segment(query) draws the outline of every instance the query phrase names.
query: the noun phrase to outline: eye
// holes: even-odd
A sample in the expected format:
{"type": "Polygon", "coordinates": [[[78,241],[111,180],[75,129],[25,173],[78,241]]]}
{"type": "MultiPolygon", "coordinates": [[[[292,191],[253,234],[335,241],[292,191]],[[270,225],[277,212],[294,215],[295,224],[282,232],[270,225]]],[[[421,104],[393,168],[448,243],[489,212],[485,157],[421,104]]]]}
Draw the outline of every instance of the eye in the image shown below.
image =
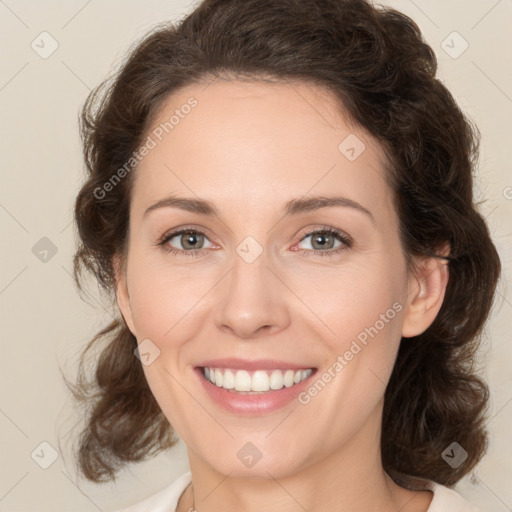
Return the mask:
{"type": "Polygon", "coordinates": [[[312,237],[310,244],[312,246],[312,250],[305,250],[297,251],[308,256],[312,255],[318,255],[322,257],[335,255],[349,248],[353,245],[353,241],[349,236],[334,228],[326,226],[326,227],[309,232],[301,238],[300,242],[302,242],[308,238],[312,237]],[[341,242],[335,249],[333,245],[336,239],[341,242]],[[325,250],[323,249],[334,249],[334,250],[325,250]]]}
{"type": "MultiPolygon", "coordinates": [[[[325,225],[325,227],[309,232],[300,239],[299,243],[313,236],[311,241],[312,249],[300,250],[295,251],[310,257],[318,255],[322,257],[335,255],[349,248],[353,245],[353,240],[346,234],[334,228],[325,225]],[[340,243],[335,249],[333,245],[337,239],[340,243]]],[[[165,234],[157,244],[163,248],[166,252],[178,255],[197,256],[203,248],[204,240],[209,240],[203,232],[190,228],[184,228],[168,234],[165,234]],[[183,248],[178,248],[168,243],[176,238],[183,248]]]]}
{"type": "Polygon", "coordinates": [[[167,252],[180,255],[183,254],[189,256],[193,256],[199,253],[205,239],[208,240],[205,234],[199,231],[190,228],[186,228],[171,233],[164,236],[162,240],[158,244],[167,252]],[[176,237],[178,242],[185,249],[176,248],[169,245],[169,242],[176,237]]]}

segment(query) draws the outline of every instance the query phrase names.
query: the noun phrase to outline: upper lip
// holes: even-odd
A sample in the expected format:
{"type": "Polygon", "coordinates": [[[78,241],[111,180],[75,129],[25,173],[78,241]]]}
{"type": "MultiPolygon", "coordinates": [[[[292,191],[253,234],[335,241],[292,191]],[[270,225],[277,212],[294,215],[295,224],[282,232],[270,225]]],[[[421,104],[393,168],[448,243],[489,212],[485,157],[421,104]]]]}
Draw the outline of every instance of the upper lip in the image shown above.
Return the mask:
{"type": "Polygon", "coordinates": [[[219,359],[215,359],[204,361],[196,366],[200,367],[223,368],[239,369],[241,370],[254,371],[260,369],[291,369],[295,370],[313,368],[315,368],[308,364],[296,364],[284,361],[280,361],[275,359],[268,359],[246,360],[238,358],[223,358],[219,359]]]}

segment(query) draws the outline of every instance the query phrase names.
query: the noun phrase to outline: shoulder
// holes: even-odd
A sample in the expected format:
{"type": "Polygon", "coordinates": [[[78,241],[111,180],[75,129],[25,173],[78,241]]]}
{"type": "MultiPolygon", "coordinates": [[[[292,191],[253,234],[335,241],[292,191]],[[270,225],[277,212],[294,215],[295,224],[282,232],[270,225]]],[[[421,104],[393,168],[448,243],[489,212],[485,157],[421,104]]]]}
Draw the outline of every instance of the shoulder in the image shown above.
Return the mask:
{"type": "Polygon", "coordinates": [[[434,494],[430,505],[427,512],[483,512],[478,508],[471,504],[460,495],[456,491],[445,486],[429,480],[427,486],[434,494]]]}
{"type": "Polygon", "coordinates": [[[180,497],[182,493],[191,481],[191,472],[189,471],[182,475],[171,484],[160,491],[128,507],[116,510],[113,512],[174,512],[180,497]]]}

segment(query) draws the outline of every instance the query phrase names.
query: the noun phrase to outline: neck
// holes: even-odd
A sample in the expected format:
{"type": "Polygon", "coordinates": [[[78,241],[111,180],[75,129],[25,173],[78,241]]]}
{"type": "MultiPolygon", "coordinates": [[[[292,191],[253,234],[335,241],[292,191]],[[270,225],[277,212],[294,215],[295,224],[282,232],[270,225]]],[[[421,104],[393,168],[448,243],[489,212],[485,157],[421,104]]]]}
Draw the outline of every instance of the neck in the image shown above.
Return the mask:
{"type": "Polygon", "coordinates": [[[234,471],[226,475],[220,473],[189,449],[188,451],[192,483],[181,496],[177,511],[182,512],[194,509],[198,512],[213,512],[239,510],[247,512],[259,512],[263,510],[271,512],[295,512],[300,508],[313,512],[323,512],[327,510],[359,512],[377,511],[382,512],[426,512],[432,497],[431,491],[411,491],[398,486],[382,468],[380,452],[380,421],[369,421],[350,441],[326,457],[316,461],[304,460],[299,470],[289,472],[256,465],[249,476],[237,475],[234,471]]]}

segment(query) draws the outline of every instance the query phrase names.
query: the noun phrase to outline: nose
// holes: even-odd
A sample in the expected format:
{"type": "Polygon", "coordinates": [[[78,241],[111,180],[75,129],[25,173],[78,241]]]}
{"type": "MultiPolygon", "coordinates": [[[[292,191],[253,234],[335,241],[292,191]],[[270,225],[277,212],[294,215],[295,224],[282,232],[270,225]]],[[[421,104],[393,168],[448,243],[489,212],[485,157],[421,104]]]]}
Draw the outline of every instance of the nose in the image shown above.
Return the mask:
{"type": "Polygon", "coordinates": [[[219,288],[219,297],[216,303],[215,321],[218,328],[231,334],[241,339],[248,339],[262,335],[269,335],[286,328],[290,321],[287,299],[291,294],[277,274],[268,264],[268,260],[264,252],[254,261],[249,263],[241,257],[234,258],[234,265],[225,277],[219,288]]]}

